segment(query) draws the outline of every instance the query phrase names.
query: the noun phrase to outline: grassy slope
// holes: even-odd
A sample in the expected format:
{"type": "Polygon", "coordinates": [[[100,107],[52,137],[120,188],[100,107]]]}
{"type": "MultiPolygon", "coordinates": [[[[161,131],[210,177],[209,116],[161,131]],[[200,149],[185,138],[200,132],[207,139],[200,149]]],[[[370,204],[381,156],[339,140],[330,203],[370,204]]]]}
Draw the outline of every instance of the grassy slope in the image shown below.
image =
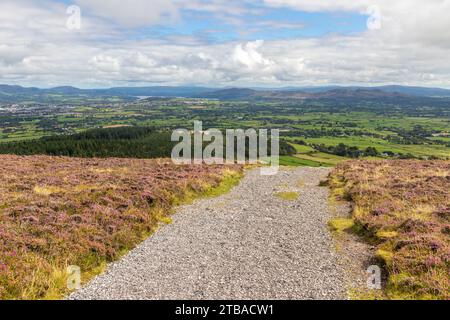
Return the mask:
{"type": "Polygon", "coordinates": [[[82,280],[86,281],[103,270],[107,262],[114,261],[154,232],[160,223],[171,223],[170,215],[175,205],[189,201],[199,196],[213,196],[227,191],[240,180],[241,171],[240,167],[198,166],[176,166],[166,160],[109,159],[83,159],[34,156],[32,157],[0,156],[0,299],[56,299],[67,293],[66,284],[67,279],[66,266],[77,265],[82,269],[82,280]]]}
{"type": "Polygon", "coordinates": [[[308,160],[309,160],[321,163],[324,166],[334,166],[343,161],[348,160],[348,158],[330,154],[318,152],[313,152],[315,153],[305,154],[298,154],[295,156],[301,159],[308,160]]]}
{"type": "Polygon", "coordinates": [[[316,167],[325,166],[320,163],[316,161],[312,160],[302,159],[295,156],[280,156],[280,165],[285,166],[305,166],[316,167]]]}
{"type": "MultiPolygon", "coordinates": [[[[387,291],[388,297],[394,299],[416,298],[427,299],[450,299],[450,276],[450,161],[351,161],[338,165],[329,178],[334,195],[341,199],[350,199],[355,203],[353,215],[355,225],[378,244],[378,257],[385,263],[389,276],[387,291]]],[[[339,220],[336,227],[332,224],[338,230],[341,224],[339,220]]],[[[346,224],[353,225],[347,221],[342,221],[346,224]]]]}

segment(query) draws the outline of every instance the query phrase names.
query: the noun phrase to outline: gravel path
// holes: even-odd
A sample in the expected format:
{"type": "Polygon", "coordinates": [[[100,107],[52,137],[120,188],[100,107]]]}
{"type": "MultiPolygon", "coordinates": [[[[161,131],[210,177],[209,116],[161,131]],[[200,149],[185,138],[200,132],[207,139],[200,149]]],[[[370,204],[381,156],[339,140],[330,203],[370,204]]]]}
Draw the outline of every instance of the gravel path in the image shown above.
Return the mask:
{"type": "Polygon", "coordinates": [[[200,200],[191,205],[180,207],[175,215],[173,224],[165,226],[118,262],[110,265],[106,273],[96,278],[79,291],[71,295],[69,299],[261,299],[346,299],[344,274],[333,248],[333,240],[326,226],[331,215],[328,204],[328,189],[318,186],[320,180],[325,178],[329,171],[324,168],[299,168],[295,169],[285,169],[275,176],[261,176],[258,170],[248,171],[241,183],[228,194],[217,198],[200,200]],[[294,191],[300,194],[299,199],[293,201],[283,200],[275,195],[281,191],[294,191]]]}

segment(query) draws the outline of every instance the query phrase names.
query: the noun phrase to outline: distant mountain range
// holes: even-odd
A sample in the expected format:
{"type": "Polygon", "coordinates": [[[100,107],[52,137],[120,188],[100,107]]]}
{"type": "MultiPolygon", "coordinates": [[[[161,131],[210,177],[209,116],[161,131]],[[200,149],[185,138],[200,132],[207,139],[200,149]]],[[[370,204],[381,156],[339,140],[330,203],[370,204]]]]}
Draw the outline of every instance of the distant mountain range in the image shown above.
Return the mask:
{"type": "Polygon", "coordinates": [[[361,98],[365,99],[415,97],[450,97],[450,90],[438,88],[400,86],[356,87],[345,87],[335,86],[267,89],[258,88],[254,89],[246,88],[230,88],[222,89],[203,87],[192,87],[182,86],[178,87],[162,86],[140,87],[120,87],[105,89],[83,89],[67,86],[43,89],[33,87],[29,88],[20,86],[0,85],[0,102],[6,103],[35,102],[51,102],[72,101],[69,99],[96,99],[100,101],[104,98],[111,97],[117,97],[125,100],[134,99],[138,97],[170,97],[205,98],[227,100],[250,99],[334,99],[361,98]]]}
{"type": "Polygon", "coordinates": [[[294,88],[294,87],[278,89],[284,91],[302,91],[312,93],[318,93],[340,89],[355,90],[361,89],[364,90],[379,90],[385,92],[394,92],[403,94],[408,95],[428,97],[450,97],[450,89],[424,87],[411,86],[389,85],[385,86],[376,86],[372,87],[356,86],[332,86],[310,87],[294,88]]]}
{"type": "Polygon", "coordinates": [[[66,86],[44,89],[33,87],[28,88],[20,86],[0,85],[0,102],[3,97],[10,97],[20,95],[38,96],[53,95],[80,96],[92,96],[90,97],[101,96],[136,97],[142,96],[175,97],[189,97],[217,90],[216,89],[197,87],[171,87],[165,86],[143,87],[118,87],[106,89],[81,89],[74,87],[66,86]]]}
{"type": "Polygon", "coordinates": [[[366,87],[344,87],[338,86],[316,87],[292,88],[266,89],[231,88],[202,93],[199,97],[209,98],[224,99],[263,98],[276,98],[309,99],[332,98],[370,98],[383,97],[390,98],[411,96],[420,97],[450,97],[450,90],[446,89],[421,87],[397,86],[390,86],[366,87]]]}
{"type": "Polygon", "coordinates": [[[317,99],[336,99],[359,98],[363,99],[386,98],[392,98],[411,97],[411,95],[395,92],[384,91],[379,89],[357,88],[340,88],[325,90],[317,90],[313,91],[305,90],[257,90],[237,88],[230,88],[207,93],[198,96],[198,97],[224,100],[255,99],[287,99],[294,100],[317,99]]]}

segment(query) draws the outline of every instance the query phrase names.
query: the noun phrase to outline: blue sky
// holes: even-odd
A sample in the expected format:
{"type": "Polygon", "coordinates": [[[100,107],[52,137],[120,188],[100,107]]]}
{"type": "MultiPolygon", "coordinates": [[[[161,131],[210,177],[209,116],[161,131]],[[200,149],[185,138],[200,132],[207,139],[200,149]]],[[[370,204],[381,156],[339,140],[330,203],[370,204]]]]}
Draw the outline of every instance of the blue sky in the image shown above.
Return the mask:
{"type": "MultiPolygon", "coordinates": [[[[179,17],[176,21],[164,20],[149,26],[137,28],[127,28],[127,32],[131,32],[131,37],[142,38],[170,38],[174,36],[182,36],[197,37],[206,41],[217,42],[260,39],[264,40],[285,39],[292,39],[306,37],[318,37],[325,36],[331,33],[348,34],[367,30],[367,15],[356,12],[335,11],[331,12],[305,12],[286,7],[268,7],[263,5],[261,1],[247,2],[242,1],[241,5],[245,13],[241,15],[237,14],[212,15],[210,11],[202,11],[180,8],[179,17]]],[[[66,5],[76,4],[76,1],[68,0],[56,0],[66,5]]],[[[85,12],[89,16],[91,13],[88,8],[85,12]]]]}
{"type": "Polygon", "coordinates": [[[322,13],[297,11],[285,8],[271,8],[262,11],[260,14],[248,15],[232,21],[215,17],[207,13],[200,13],[189,10],[182,10],[180,20],[169,24],[162,24],[134,30],[137,37],[146,38],[158,38],[176,36],[186,36],[197,37],[209,42],[243,41],[257,39],[267,40],[284,39],[292,39],[308,37],[322,37],[331,33],[348,34],[365,31],[367,27],[367,16],[357,13],[333,12],[322,13]]]}
{"type": "Polygon", "coordinates": [[[0,83],[40,86],[72,85],[82,87],[105,87],[119,85],[273,86],[340,85],[371,85],[394,84],[450,87],[450,18],[450,0],[168,0],[1,0],[0,5],[0,83]],[[75,5],[80,11],[79,17],[66,10],[75,5]]]}

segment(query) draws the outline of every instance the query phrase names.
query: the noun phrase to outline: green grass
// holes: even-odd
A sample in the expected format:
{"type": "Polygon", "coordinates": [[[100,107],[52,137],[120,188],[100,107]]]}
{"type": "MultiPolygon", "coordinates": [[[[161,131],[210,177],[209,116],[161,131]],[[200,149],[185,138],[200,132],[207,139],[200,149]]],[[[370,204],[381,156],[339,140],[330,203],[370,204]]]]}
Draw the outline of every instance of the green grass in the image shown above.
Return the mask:
{"type": "Polygon", "coordinates": [[[291,143],[292,146],[296,149],[297,153],[307,153],[316,151],[312,148],[312,147],[304,145],[294,144],[296,143],[291,143]]]}
{"type": "MultiPolygon", "coordinates": [[[[444,118],[420,117],[415,117],[404,115],[393,115],[389,116],[381,115],[371,112],[355,112],[347,112],[328,114],[320,112],[313,112],[306,114],[301,117],[302,120],[310,121],[313,123],[313,127],[317,128],[325,121],[333,124],[333,127],[341,128],[345,128],[347,123],[351,123],[358,128],[363,128],[375,132],[380,132],[379,127],[392,128],[399,128],[407,130],[412,130],[417,124],[426,128],[444,131],[448,130],[448,120],[444,118]]],[[[389,130],[385,130],[385,132],[390,132],[389,130]]]]}
{"type": "Polygon", "coordinates": [[[243,173],[234,171],[225,171],[223,175],[221,183],[217,187],[211,188],[207,188],[209,189],[200,196],[204,197],[217,197],[224,194],[228,193],[233,188],[239,184],[243,176],[243,173]]]}
{"type": "Polygon", "coordinates": [[[329,221],[328,225],[332,231],[339,232],[344,232],[344,231],[352,229],[355,225],[355,223],[353,219],[347,218],[336,218],[329,221]]]}
{"type": "Polygon", "coordinates": [[[450,143],[450,137],[434,137],[430,138],[430,140],[437,141],[442,141],[448,143],[450,143]]]}
{"type": "Polygon", "coordinates": [[[318,163],[322,165],[323,166],[333,166],[343,161],[348,160],[348,158],[338,156],[329,154],[316,152],[317,153],[303,154],[298,154],[294,156],[300,159],[313,161],[318,163]]]}
{"type": "Polygon", "coordinates": [[[298,158],[294,156],[280,156],[280,165],[285,166],[292,166],[296,167],[303,166],[315,167],[319,167],[323,166],[322,164],[316,161],[307,160],[298,158]]]}
{"type": "Polygon", "coordinates": [[[275,193],[275,196],[281,199],[288,201],[294,201],[298,199],[299,197],[299,193],[297,192],[277,192],[279,193],[275,193]]]}

